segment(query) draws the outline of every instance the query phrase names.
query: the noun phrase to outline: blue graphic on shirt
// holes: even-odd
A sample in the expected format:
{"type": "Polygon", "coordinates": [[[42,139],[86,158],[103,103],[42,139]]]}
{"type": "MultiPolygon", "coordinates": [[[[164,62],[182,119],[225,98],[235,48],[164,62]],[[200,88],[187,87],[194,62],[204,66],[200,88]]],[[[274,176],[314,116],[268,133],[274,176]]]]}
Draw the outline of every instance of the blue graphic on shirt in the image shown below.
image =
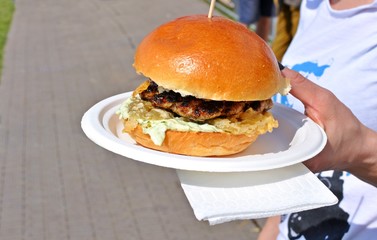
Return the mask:
{"type": "Polygon", "coordinates": [[[285,95],[277,94],[273,96],[272,99],[273,102],[277,102],[282,104],[291,108],[293,107],[293,104],[290,103],[287,96],[285,95]]]}
{"type": "MultiPolygon", "coordinates": [[[[318,63],[314,62],[306,61],[308,62],[299,63],[292,66],[291,69],[296,71],[303,75],[304,77],[308,77],[309,75],[313,75],[318,78],[319,78],[323,75],[325,70],[331,66],[327,64],[323,65],[318,65],[318,63]]],[[[274,96],[273,96],[272,100],[275,102],[278,102],[289,107],[293,107],[293,104],[289,102],[288,98],[289,97],[278,94],[274,96]]]]}
{"type": "Polygon", "coordinates": [[[327,64],[319,66],[317,63],[313,62],[302,62],[304,63],[297,64],[292,67],[292,69],[298,72],[302,73],[306,73],[306,75],[302,74],[306,77],[310,74],[314,74],[314,76],[318,77],[318,78],[322,76],[324,72],[330,65],[327,65],[327,64]]]}

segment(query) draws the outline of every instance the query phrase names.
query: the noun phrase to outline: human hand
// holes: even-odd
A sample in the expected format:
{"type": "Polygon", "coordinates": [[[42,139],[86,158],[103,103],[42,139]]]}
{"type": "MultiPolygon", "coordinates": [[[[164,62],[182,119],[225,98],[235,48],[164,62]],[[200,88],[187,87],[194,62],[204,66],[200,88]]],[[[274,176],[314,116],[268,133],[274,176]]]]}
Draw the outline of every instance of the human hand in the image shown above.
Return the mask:
{"type": "Polygon", "coordinates": [[[305,114],[312,119],[324,129],[328,138],[327,144],[321,153],[304,163],[311,171],[316,172],[327,170],[343,170],[351,172],[356,176],[377,186],[377,133],[363,125],[356,117],[332,92],[317,85],[296,72],[287,68],[281,71],[285,77],[290,79],[292,87],[290,93],[302,102],[305,107],[305,114]]]}

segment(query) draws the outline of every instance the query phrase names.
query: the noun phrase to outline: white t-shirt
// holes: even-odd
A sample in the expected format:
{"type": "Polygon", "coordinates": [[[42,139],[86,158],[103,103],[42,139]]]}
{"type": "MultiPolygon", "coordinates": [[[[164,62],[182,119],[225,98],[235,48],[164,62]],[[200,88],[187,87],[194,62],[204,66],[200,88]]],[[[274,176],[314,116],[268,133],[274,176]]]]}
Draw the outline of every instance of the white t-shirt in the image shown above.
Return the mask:
{"type": "MultiPolygon", "coordinates": [[[[301,7],[301,18],[296,35],[283,59],[283,64],[297,71],[314,82],[330,90],[351,109],[354,114],[367,126],[377,131],[377,1],[353,9],[338,11],[332,9],[328,0],[303,0],[301,7]]],[[[328,171],[317,175],[335,194],[339,199],[339,204],[330,207],[282,216],[279,239],[345,239],[368,240],[377,239],[377,188],[361,181],[347,172],[340,172],[328,171]]],[[[278,96],[273,97],[275,101],[288,105],[303,112],[303,105],[298,100],[291,96],[278,96]]]]}

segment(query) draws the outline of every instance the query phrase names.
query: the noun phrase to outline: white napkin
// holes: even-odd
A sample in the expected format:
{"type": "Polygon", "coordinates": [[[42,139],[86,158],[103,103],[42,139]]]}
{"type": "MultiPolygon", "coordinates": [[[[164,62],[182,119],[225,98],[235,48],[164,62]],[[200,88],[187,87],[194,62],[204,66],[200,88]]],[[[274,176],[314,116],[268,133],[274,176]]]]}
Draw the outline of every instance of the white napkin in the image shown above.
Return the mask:
{"type": "Polygon", "coordinates": [[[334,194],[311,172],[302,164],[300,163],[290,166],[272,170],[248,172],[216,173],[210,172],[201,172],[181,170],[176,170],[182,184],[181,185],[198,220],[208,220],[211,225],[227,222],[235,220],[261,218],[295,212],[336,204],[338,200],[334,194]]]}

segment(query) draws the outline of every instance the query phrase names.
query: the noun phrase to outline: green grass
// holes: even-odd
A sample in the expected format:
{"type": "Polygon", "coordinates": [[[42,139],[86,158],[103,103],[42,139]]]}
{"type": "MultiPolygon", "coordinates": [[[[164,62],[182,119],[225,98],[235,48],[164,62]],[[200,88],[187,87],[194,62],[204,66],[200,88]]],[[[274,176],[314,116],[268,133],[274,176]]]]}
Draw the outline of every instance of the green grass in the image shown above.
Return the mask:
{"type": "Polygon", "coordinates": [[[0,0],[0,80],[2,75],[2,73],[4,52],[4,48],[6,43],[7,36],[10,26],[12,19],[13,13],[15,8],[14,4],[12,0],[0,0]]]}

